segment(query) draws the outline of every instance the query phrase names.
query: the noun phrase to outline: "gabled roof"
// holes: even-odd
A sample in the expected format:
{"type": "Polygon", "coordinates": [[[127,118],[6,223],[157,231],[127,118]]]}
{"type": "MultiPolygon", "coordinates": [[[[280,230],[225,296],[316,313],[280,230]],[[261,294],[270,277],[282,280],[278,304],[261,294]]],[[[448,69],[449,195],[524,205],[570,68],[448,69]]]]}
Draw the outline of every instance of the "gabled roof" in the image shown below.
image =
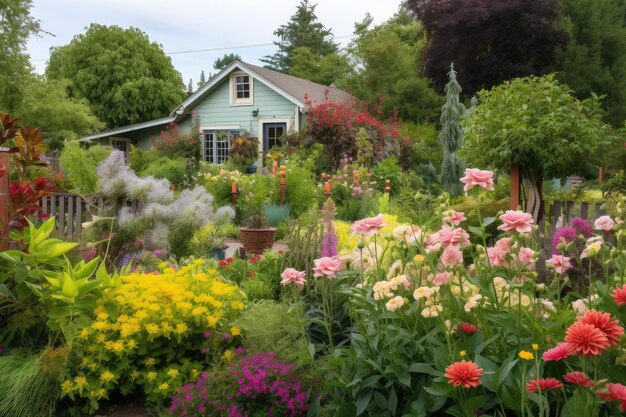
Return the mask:
{"type": "Polygon", "coordinates": [[[235,70],[239,70],[248,74],[302,109],[305,108],[307,99],[319,103],[325,102],[327,98],[333,101],[343,103],[357,101],[353,96],[341,90],[316,83],[268,69],[240,61],[234,61],[184,101],[167,117],[108,130],[82,137],[80,141],[88,141],[146,128],[167,124],[171,122],[178,122],[191,112],[194,106],[208,95],[216,88],[235,70]]]}
{"type": "Polygon", "coordinates": [[[261,67],[240,61],[234,61],[183,102],[171,115],[187,113],[196,103],[200,101],[215,88],[221,84],[222,80],[228,76],[233,71],[238,69],[248,74],[279,94],[292,102],[302,108],[306,107],[306,99],[320,103],[325,102],[326,98],[343,103],[357,100],[353,96],[341,90],[261,67]]]}

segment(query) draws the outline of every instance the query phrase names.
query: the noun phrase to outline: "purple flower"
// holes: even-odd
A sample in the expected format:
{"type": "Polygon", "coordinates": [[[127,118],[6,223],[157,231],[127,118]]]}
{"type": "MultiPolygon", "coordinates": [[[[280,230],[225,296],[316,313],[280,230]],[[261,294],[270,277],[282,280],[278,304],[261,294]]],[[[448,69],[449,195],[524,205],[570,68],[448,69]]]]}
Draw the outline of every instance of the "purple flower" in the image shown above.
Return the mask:
{"type": "Polygon", "coordinates": [[[153,255],[157,258],[159,259],[163,259],[166,255],[166,252],[160,249],[157,249],[153,251],[153,255]]]}
{"type": "Polygon", "coordinates": [[[577,217],[572,220],[571,225],[574,228],[578,234],[582,234],[585,238],[590,238],[593,233],[593,229],[591,225],[585,219],[578,217],[577,217]]]}
{"type": "Polygon", "coordinates": [[[331,224],[328,228],[329,230],[325,234],[323,238],[322,244],[322,248],[321,257],[334,257],[338,255],[337,245],[338,241],[335,231],[331,224]]]}
{"type": "Polygon", "coordinates": [[[558,247],[559,244],[565,242],[566,244],[571,242],[575,240],[577,236],[577,232],[574,228],[570,226],[566,226],[556,231],[553,237],[552,244],[552,250],[553,254],[560,254],[558,247]]]}
{"type": "Polygon", "coordinates": [[[205,331],[207,332],[204,332],[203,337],[207,339],[211,337],[212,335],[213,334],[209,331],[205,331]]]}

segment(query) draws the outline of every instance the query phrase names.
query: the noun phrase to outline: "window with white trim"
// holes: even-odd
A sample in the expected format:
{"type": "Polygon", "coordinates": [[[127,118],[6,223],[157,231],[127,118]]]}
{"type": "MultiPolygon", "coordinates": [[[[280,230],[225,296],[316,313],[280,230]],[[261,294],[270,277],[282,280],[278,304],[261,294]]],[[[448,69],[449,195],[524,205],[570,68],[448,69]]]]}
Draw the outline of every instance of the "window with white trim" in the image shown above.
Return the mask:
{"type": "Polygon", "coordinates": [[[240,130],[205,130],[202,135],[203,139],[203,157],[205,161],[214,164],[221,164],[227,161],[230,147],[236,137],[240,135],[240,130]]]}
{"type": "Polygon", "coordinates": [[[249,75],[241,73],[234,73],[230,79],[230,101],[231,105],[253,105],[253,80],[249,75]]]}

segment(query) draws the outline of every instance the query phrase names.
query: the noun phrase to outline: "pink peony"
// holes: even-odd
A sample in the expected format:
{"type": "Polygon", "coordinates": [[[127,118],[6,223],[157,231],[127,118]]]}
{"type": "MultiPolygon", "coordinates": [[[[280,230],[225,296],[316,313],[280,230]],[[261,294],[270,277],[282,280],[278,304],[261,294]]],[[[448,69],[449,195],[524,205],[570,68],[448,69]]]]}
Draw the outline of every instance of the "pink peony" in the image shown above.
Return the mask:
{"type": "Polygon", "coordinates": [[[343,265],[341,261],[336,257],[322,257],[314,260],[314,265],[313,271],[315,277],[326,276],[330,278],[336,278],[336,273],[343,269],[343,265]]]}
{"type": "Polygon", "coordinates": [[[521,247],[519,251],[518,256],[519,261],[523,264],[527,266],[528,269],[533,269],[535,265],[535,252],[533,249],[525,247],[521,247]]]}
{"type": "Polygon", "coordinates": [[[506,231],[511,233],[515,232],[522,233],[529,233],[532,231],[532,227],[533,219],[531,214],[520,211],[507,210],[504,214],[498,218],[504,223],[502,225],[498,226],[498,230],[506,231]]]}
{"type": "Polygon", "coordinates": [[[441,272],[436,274],[434,277],[432,282],[437,286],[441,286],[448,283],[453,275],[450,272],[446,271],[445,272],[441,272]]]}
{"type": "Polygon", "coordinates": [[[457,247],[451,246],[445,249],[442,254],[440,258],[441,263],[445,266],[451,266],[456,265],[462,263],[463,259],[463,254],[457,247]]]}
{"type": "Polygon", "coordinates": [[[609,216],[605,215],[598,218],[594,221],[594,228],[597,230],[602,230],[605,232],[611,232],[615,224],[614,220],[609,216]]]}
{"type": "Polygon", "coordinates": [[[465,230],[461,228],[454,228],[454,229],[447,225],[444,225],[436,234],[432,235],[440,243],[446,248],[452,246],[456,248],[464,248],[470,245],[470,240],[469,236],[465,230]]]}
{"type": "Polygon", "coordinates": [[[457,226],[462,222],[466,220],[466,217],[465,217],[463,212],[458,212],[454,210],[450,210],[444,213],[445,217],[442,219],[444,223],[448,223],[457,226]]]}
{"type": "Polygon", "coordinates": [[[303,289],[306,282],[305,277],[306,273],[302,271],[298,271],[293,268],[287,268],[281,275],[282,281],[279,283],[282,285],[294,284],[303,289]]]}
{"type": "Polygon", "coordinates": [[[507,251],[502,250],[496,246],[487,248],[487,253],[490,264],[494,266],[501,266],[508,267],[509,265],[506,259],[507,251]]]}
{"type": "Polygon", "coordinates": [[[467,168],[465,171],[465,176],[460,179],[461,182],[465,184],[464,189],[466,192],[475,186],[479,186],[487,190],[494,190],[493,185],[493,172],[489,171],[484,171],[479,169],[467,168]]]}
{"type": "Polygon", "coordinates": [[[377,216],[360,220],[354,222],[352,226],[353,231],[356,233],[362,234],[367,236],[377,232],[382,228],[386,226],[382,213],[377,216]]]}
{"type": "Polygon", "coordinates": [[[557,273],[562,274],[568,270],[572,268],[572,264],[570,262],[570,258],[565,256],[559,255],[554,255],[549,259],[545,263],[553,268],[557,273]]]}

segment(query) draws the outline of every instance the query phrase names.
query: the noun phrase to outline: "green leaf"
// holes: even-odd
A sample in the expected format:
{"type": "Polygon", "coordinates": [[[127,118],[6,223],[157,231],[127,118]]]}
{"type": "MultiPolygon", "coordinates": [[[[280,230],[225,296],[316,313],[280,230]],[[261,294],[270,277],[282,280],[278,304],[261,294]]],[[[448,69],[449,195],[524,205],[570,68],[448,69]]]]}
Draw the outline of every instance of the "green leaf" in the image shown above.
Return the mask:
{"type": "Polygon", "coordinates": [[[436,396],[443,396],[448,397],[450,392],[453,390],[453,386],[446,382],[435,382],[429,387],[424,387],[424,390],[430,394],[436,396]]]}
{"type": "Polygon", "coordinates": [[[114,321],[117,320],[120,310],[121,306],[117,303],[112,301],[108,301],[104,303],[104,306],[111,319],[114,321]]]}
{"type": "Polygon", "coordinates": [[[496,218],[497,217],[487,217],[482,221],[481,225],[484,229],[485,228],[495,222],[496,218]]]}
{"type": "Polygon", "coordinates": [[[0,296],[7,297],[7,298],[11,297],[11,293],[7,286],[4,284],[0,284],[0,296]]]}
{"type": "Polygon", "coordinates": [[[469,226],[468,229],[474,234],[478,236],[482,236],[484,232],[483,229],[473,226],[469,226]]]}
{"type": "Polygon", "coordinates": [[[29,274],[29,270],[26,266],[22,265],[17,265],[15,269],[15,279],[16,283],[21,284],[27,279],[29,274]]]}
{"type": "Polygon", "coordinates": [[[392,413],[390,414],[395,415],[397,406],[398,398],[394,387],[391,387],[389,394],[388,403],[388,410],[392,413]]]}
{"type": "Polygon", "coordinates": [[[411,365],[410,365],[408,369],[410,373],[411,372],[427,374],[436,377],[442,375],[442,373],[438,371],[437,371],[428,364],[424,363],[415,363],[411,365]]]}
{"type": "Polygon", "coordinates": [[[356,401],[356,408],[357,406],[356,416],[358,416],[363,413],[369,404],[371,398],[373,393],[373,390],[367,390],[366,392],[362,393],[356,401]]]}
{"type": "Polygon", "coordinates": [[[64,242],[60,241],[50,245],[44,249],[42,249],[42,255],[48,258],[56,258],[61,256],[72,250],[72,249],[78,245],[78,243],[70,242],[64,242]]]}
{"type": "Polygon", "coordinates": [[[61,325],[61,330],[63,334],[67,344],[70,349],[72,348],[73,341],[76,336],[78,330],[76,324],[70,322],[70,323],[63,325],[61,325]]]}

